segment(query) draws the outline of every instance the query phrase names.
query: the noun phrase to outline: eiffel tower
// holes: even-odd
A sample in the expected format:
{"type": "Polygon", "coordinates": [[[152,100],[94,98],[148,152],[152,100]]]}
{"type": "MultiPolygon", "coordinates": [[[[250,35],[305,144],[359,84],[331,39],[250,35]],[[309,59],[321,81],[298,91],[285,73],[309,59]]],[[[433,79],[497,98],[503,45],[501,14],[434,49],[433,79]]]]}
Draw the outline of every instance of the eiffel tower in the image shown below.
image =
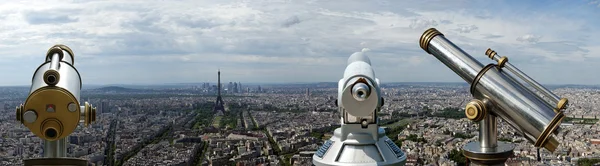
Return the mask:
{"type": "Polygon", "coordinates": [[[216,116],[220,116],[223,115],[224,111],[225,111],[224,106],[224,104],[222,100],[221,93],[220,73],[220,70],[218,70],[218,82],[217,86],[218,90],[218,95],[215,104],[213,108],[213,112],[214,112],[216,116]]]}

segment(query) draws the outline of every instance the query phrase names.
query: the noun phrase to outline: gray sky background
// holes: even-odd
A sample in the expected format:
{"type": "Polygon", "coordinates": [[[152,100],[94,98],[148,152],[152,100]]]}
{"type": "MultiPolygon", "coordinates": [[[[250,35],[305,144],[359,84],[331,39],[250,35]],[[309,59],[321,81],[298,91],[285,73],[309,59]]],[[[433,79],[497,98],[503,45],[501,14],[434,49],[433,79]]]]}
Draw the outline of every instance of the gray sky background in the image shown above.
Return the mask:
{"type": "Polygon", "coordinates": [[[216,70],[220,68],[224,82],[335,82],[341,78],[347,58],[354,52],[367,48],[377,76],[383,82],[464,82],[458,76],[432,56],[427,54],[419,47],[418,40],[425,29],[432,27],[438,28],[450,40],[485,64],[493,62],[483,55],[488,47],[509,58],[511,62],[539,82],[545,84],[600,84],[600,3],[596,1],[506,1],[460,0],[456,1],[434,0],[403,1],[399,0],[375,0],[371,1],[355,0],[215,0],[201,1],[191,0],[169,1],[95,1],[76,0],[72,1],[44,1],[2,2],[0,6],[0,76],[0,85],[29,85],[34,70],[42,63],[47,49],[58,42],[72,47],[76,55],[75,65],[81,73],[84,84],[146,84],[208,82],[216,82],[216,70]]]}

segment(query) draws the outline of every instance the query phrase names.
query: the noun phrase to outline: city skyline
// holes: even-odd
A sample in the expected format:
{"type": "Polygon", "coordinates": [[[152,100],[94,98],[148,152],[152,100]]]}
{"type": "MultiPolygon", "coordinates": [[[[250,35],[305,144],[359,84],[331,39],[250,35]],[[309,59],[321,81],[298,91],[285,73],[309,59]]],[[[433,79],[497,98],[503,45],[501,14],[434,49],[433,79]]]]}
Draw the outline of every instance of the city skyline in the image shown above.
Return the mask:
{"type": "Polygon", "coordinates": [[[519,2],[513,1],[496,2],[478,1],[390,1],[380,0],[367,2],[359,1],[231,1],[128,2],[114,1],[90,2],[85,1],[65,2],[7,2],[0,7],[0,20],[6,23],[0,29],[0,48],[2,76],[8,78],[0,81],[0,86],[29,85],[34,68],[42,61],[47,49],[55,43],[66,44],[74,50],[77,67],[85,84],[100,85],[123,84],[155,84],[216,82],[215,72],[220,68],[224,75],[223,80],[252,83],[262,83],[335,82],[340,79],[348,56],[366,47],[381,83],[398,82],[465,82],[432,56],[424,52],[418,45],[419,38],[425,29],[435,27],[461,48],[484,64],[493,62],[482,55],[487,48],[492,48],[501,55],[509,57],[510,62],[542,84],[571,84],[600,85],[600,77],[593,77],[600,62],[600,33],[592,31],[599,28],[599,1],[559,2],[536,1],[519,2]]]}

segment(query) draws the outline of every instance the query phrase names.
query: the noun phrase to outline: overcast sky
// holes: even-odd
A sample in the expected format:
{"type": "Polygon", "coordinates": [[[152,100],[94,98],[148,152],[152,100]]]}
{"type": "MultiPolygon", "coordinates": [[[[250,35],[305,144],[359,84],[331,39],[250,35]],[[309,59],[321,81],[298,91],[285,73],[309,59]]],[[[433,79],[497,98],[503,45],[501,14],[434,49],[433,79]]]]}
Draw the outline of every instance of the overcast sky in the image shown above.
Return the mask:
{"type": "Polygon", "coordinates": [[[271,0],[149,1],[95,1],[75,0],[71,2],[55,1],[3,1],[0,6],[0,85],[29,85],[34,71],[43,61],[47,49],[57,43],[66,44],[75,51],[75,66],[81,73],[84,84],[146,84],[208,82],[216,82],[216,70],[221,68],[223,82],[335,82],[342,77],[347,58],[354,52],[367,48],[377,76],[382,82],[464,82],[455,73],[419,47],[418,41],[424,30],[434,26],[450,40],[485,64],[493,62],[484,56],[486,48],[492,48],[502,55],[506,55],[514,65],[542,84],[600,84],[600,3],[596,1],[475,1],[417,0],[413,1],[385,0],[364,1],[332,0],[271,0]]]}

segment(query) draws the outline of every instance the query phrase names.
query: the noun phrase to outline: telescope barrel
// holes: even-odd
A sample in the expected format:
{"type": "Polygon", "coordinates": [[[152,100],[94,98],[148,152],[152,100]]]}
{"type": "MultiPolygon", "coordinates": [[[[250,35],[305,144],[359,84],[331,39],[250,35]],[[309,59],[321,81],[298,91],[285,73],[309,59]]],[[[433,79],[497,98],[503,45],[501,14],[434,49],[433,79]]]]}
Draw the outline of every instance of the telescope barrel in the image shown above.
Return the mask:
{"type": "Polygon", "coordinates": [[[495,64],[491,64],[484,66],[444,37],[444,35],[432,27],[423,33],[421,37],[420,44],[423,49],[428,53],[433,55],[471,85],[470,93],[476,98],[481,100],[486,99],[492,102],[494,108],[488,108],[492,114],[498,116],[507,122],[516,129],[522,132],[526,139],[534,143],[535,147],[543,147],[551,151],[555,150],[559,143],[551,134],[555,131],[564,117],[562,112],[555,113],[553,108],[519,83],[515,81],[508,74],[501,71],[495,64]]]}
{"type": "Polygon", "coordinates": [[[569,101],[565,98],[561,99],[536,81],[521,71],[516,67],[511,64],[506,57],[502,57],[497,54],[497,52],[489,48],[487,49],[485,54],[493,60],[497,61],[499,63],[504,63],[504,68],[508,69],[508,70],[534,88],[538,92],[543,93],[539,97],[548,102],[552,106],[556,106],[556,112],[566,108],[569,101]]]}
{"type": "Polygon", "coordinates": [[[433,55],[467,82],[472,82],[481,69],[483,69],[483,65],[475,59],[456,46],[445,38],[443,36],[440,32],[432,28],[426,31],[421,37],[420,42],[420,46],[428,53],[433,55]],[[439,35],[442,35],[442,37],[435,37],[439,35]]]}
{"type": "Polygon", "coordinates": [[[52,70],[58,70],[60,62],[60,55],[56,53],[51,56],[52,57],[51,59],[53,60],[51,60],[49,69],[52,70]]]}

